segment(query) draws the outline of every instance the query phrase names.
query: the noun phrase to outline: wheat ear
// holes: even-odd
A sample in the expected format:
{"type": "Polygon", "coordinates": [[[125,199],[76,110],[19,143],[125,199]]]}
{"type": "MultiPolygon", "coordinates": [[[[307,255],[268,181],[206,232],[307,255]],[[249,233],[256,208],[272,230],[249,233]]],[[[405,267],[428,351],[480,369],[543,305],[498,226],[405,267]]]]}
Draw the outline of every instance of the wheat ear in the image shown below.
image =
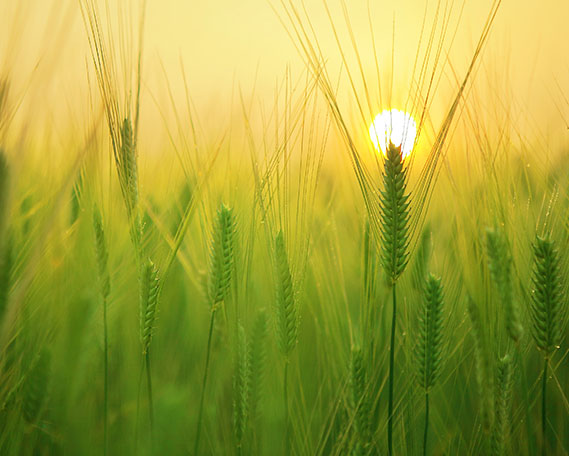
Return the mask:
{"type": "Polygon", "coordinates": [[[409,255],[408,251],[409,237],[409,196],[406,192],[407,182],[407,169],[404,164],[401,149],[390,143],[384,160],[383,183],[383,189],[380,193],[381,262],[392,286],[392,316],[390,346],[388,422],[387,430],[388,436],[388,452],[389,456],[393,455],[393,408],[394,386],[394,362],[397,302],[396,295],[396,282],[406,267],[409,255]]]}
{"type": "Polygon", "coordinates": [[[562,283],[559,256],[553,240],[548,237],[537,237],[533,247],[534,255],[534,265],[532,279],[533,287],[531,295],[532,299],[531,309],[532,327],[532,334],[538,349],[543,353],[544,361],[542,384],[542,455],[546,455],[546,422],[547,418],[546,407],[546,392],[547,374],[549,361],[555,350],[559,348],[563,333],[563,324],[566,311],[563,307],[564,301],[564,288],[562,283]]]}
{"type": "Polygon", "coordinates": [[[434,386],[440,371],[442,359],[443,315],[443,288],[441,284],[441,279],[430,274],[425,282],[424,289],[423,306],[420,312],[419,319],[419,329],[417,339],[418,340],[415,351],[415,358],[417,365],[417,377],[419,384],[425,391],[425,421],[423,445],[423,454],[427,455],[427,444],[429,420],[429,395],[430,389],[434,386]]]}
{"type": "Polygon", "coordinates": [[[506,329],[509,336],[516,344],[523,335],[523,327],[520,316],[520,312],[517,303],[513,298],[512,265],[513,261],[507,241],[502,230],[498,228],[486,228],[486,240],[489,269],[493,280],[499,293],[500,299],[505,311],[505,319],[506,329]]]}

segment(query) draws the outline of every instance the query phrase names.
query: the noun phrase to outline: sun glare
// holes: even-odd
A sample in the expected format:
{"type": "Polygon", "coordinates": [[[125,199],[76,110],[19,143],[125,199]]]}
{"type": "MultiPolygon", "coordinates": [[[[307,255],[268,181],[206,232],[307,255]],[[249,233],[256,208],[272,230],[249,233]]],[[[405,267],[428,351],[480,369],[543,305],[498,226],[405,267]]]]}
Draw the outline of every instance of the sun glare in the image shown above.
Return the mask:
{"type": "Polygon", "coordinates": [[[397,146],[401,146],[402,153],[402,157],[405,158],[410,155],[413,148],[417,131],[416,123],[410,114],[396,109],[383,111],[375,117],[369,129],[370,138],[376,149],[380,150],[384,155],[390,141],[397,146]]]}

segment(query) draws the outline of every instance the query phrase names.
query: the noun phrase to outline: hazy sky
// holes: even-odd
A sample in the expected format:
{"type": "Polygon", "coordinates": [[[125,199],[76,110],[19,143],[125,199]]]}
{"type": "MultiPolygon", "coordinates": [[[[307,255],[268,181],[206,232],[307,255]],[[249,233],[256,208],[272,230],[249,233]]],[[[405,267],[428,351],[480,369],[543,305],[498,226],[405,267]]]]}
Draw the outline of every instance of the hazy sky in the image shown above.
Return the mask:
{"type": "MultiPolygon", "coordinates": [[[[147,0],[143,81],[145,109],[153,109],[154,99],[167,104],[165,73],[170,82],[175,98],[183,96],[180,62],[184,64],[190,92],[199,109],[214,116],[230,104],[232,92],[239,86],[247,95],[255,86],[257,97],[270,100],[277,81],[281,80],[288,64],[293,72],[300,73],[303,66],[293,43],[271,5],[282,15],[283,11],[278,0],[233,0],[213,1],[147,0]]],[[[62,113],[80,117],[88,103],[86,70],[91,64],[79,2],[75,0],[0,0],[0,74],[8,74],[14,82],[14,94],[27,100],[24,106],[33,105],[35,117],[58,117],[62,113]]],[[[542,119],[544,123],[564,121],[569,124],[569,104],[562,96],[569,97],[569,2],[565,0],[503,0],[485,55],[483,71],[478,74],[479,83],[490,84],[498,97],[542,119]]],[[[374,61],[371,54],[370,21],[376,34],[376,44],[382,72],[391,73],[390,51],[395,48],[394,90],[405,92],[425,11],[425,0],[370,1],[366,0],[346,0],[352,27],[367,71],[373,69],[374,61]]],[[[467,1],[463,4],[449,1],[447,7],[452,7],[450,27],[456,37],[449,55],[452,66],[462,75],[470,58],[491,5],[487,0],[467,1]]],[[[337,69],[340,63],[338,49],[330,32],[330,23],[321,0],[304,0],[307,10],[330,68],[337,69]]],[[[339,0],[328,0],[334,24],[344,30],[344,19],[339,0]]],[[[140,2],[121,0],[122,10],[136,12],[140,2]]],[[[432,23],[436,2],[431,1],[427,14],[427,31],[432,23]]],[[[110,0],[108,9],[116,18],[117,2],[110,0]]],[[[342,34],[342,43],[348,45],[347,36],[342,34]]],[[[138,20],[136,15],[132,20],[134,29],[138,20]]],[[[446,74],[453,78],[449,67],[446,74]]],[[[102,9],[106,2],[99,0],[102,9]]]]}

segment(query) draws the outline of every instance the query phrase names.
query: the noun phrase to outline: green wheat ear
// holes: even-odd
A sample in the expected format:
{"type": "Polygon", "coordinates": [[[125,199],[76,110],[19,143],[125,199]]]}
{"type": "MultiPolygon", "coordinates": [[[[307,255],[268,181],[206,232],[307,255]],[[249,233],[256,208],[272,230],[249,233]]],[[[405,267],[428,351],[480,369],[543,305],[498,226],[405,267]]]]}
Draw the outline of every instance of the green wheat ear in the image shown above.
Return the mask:
{"type": "Polygon", "coordinates": [[[95,206],[93,212],[93,224],[95,236],[95,250],[98,269],[99,284],[100,288],[100,293],[103,298],[108,298],[110,291],[110,276],[108,266],[108,251],[106,245],[105,236],[101,214],[97,206],[95,206]]]}
{"type": "Polygon", "coordinates": [[[543,238],[538,236],[533,247],[534,253],[534,266],[532,279],[533,283],[531,313],[533,328],[532,334],[538,349],[542,351],[545,357],[549,358],[554,351],[560,346],[563,332],[564,311],[563,306],[564,289],[563,288],[558,253],[555,247],[554,241],[548,238],[543,238]]]}
{"type": "Polygon", "coordinates": [[[402,159],[401,146],[397,147],[390,143],[384,160],[383,189],[380,193],[380,201],[381,258],[382,264],[391,282],[395,283],[403,271],[408,262],[409,226],[409,197],[406,193],[406,184],[407,172],[402,159]]]}
{"type": "Polygon", "coordinates": [[[486,242],[490,273],[498,291],[501,302],[505,309],[506,329],[509,336],[514,342],[518,342],[523,335],[523,326],[521,322],[519,309],[513,297],[513,287],[511,275],[512,265],[512,259],[507,241],[502,231],[498,228],[486,228],[486,242]]]}
{"type": "Polygon", "coordinates": [[[357,346],[353,346],[351,352],[350,379],[352,407],[354,411],[354,422],[357,438],[356,454],[368,454],[371,442],[371,429],[370,414],[371,410],[370,403],[367,396],[367,377],[364,358],[361,348],[357,346]]]}
{"type": "Polygon", "coordinates": [[[158,291],[159,285],[157,268],[149,258],[142,268],[142,272],[140,282],[140,334],[143,356],[147,353],[152,337],[156,315],[158,296],[158,291]]]}
{"type": "Polygon", "coordinates": [[[138,170],[136,152],[134,145],[133,136],[132,125],[129,118],[125,118],[121,127],[120,136],[121,140],[119,157],[120,163],[119,162],[120,169],[119,176],[121,180],[121,185],[125,194],[128,212],[131,217],[138,204],[138,170]]]}
{"type": "Polygon", "coordinates": [[[491,432],[494,421],[494,376],[490,354],[488,347],[487,340],[484,333],[482,321],[478,307],[469,295],[468,300],[467,307],[472,325],[472,332],[474,340],[474,347],[476,375],[480,399],[480,404],[482,425],[485,432],[491,432]]]}
{"type": "Polygon", "coordinates": [[[257,315],[253,327],[251,339],[251,378],[250,401],[250,415],[253,420],[256,417],[259,404],[263,396],[264,385],[265,381],[267,360],[267,348],[266,348],[268,332],[267,317],[264,309],[260,309],[257,315]]]}
{"type": "Polygon", "coordinates": [[[279,349],[287,359],[295,347],[297,342],[299,321],[296,304],[296,298],[293,284],[293,280],[289,265],[283,232],[280,230],[275,239],[275,249],[274,247],[276,279],[276,302],[277,324],[277,332],[279,349]]]}
{"type": "Polygon", "coordinates": [[[235,364],[234,387],[234,429],[238,449],[241,448],[247,425],[250,385],[251,374],[250,365],[250,352],[244,328],[240,323],[238,326],[236,359],[235,364]]]}
{"type": "Polygon", "coordinates": [[[210,247],[209,275],[208,288],[208,298],[209,302],[212,307],[226,299],[230,287],[234,260],[234,246],[235,224],[232,210],[222,204],[217,212],[216,220],[214,225],[210,247]]]}
{"type": "Polygon", "coordinates": [[[50,370],[51,358],[48,350],[44,347],[40,352],[26,376],[23,385],[23,401],[22,408],[24,417],[27,422],[31,424],[35,423],[39,417],[41,410],[46,399],[50,374],[50,370]]]}
{"type": "Polygon", "coordinates": [[[499,362],[498,367],[496,400],[495,403],[495,421],[492,439],[492,453],[496,456],[501,456],[509,453],[506,446],[509,441],[510,429],[511,388],[512,384],[512,360],[509,355],[505,355],[499,362]]]}
{"type": "Polygon", "coordinates": [[[415,356],[418,371],[417,376],[420,386],[427,391],[434,385],[440,372],[442,356],[443,302],[443,288],[441,284],[441,279],[430,274],[425,283],[424,290],[423,306],[420,312],[419,319],[419,325],[418,340],[415,352],[415,356]]]}

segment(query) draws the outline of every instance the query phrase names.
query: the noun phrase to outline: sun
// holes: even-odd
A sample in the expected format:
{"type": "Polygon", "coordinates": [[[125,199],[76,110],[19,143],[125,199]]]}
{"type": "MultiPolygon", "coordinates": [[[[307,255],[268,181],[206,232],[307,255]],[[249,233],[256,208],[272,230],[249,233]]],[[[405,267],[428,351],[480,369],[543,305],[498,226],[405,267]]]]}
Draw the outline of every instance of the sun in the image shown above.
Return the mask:
{"type": "Polygon", "coordinates": [[[401,146],[403,160],[412,153],[417,131],[416,123],[410,114],[396,109],[391,110],[384,110],[375,117],[369,129],[370,138],[376,149],[381,150],[384,155],[390,141],[396,146],[401,146]]]}

